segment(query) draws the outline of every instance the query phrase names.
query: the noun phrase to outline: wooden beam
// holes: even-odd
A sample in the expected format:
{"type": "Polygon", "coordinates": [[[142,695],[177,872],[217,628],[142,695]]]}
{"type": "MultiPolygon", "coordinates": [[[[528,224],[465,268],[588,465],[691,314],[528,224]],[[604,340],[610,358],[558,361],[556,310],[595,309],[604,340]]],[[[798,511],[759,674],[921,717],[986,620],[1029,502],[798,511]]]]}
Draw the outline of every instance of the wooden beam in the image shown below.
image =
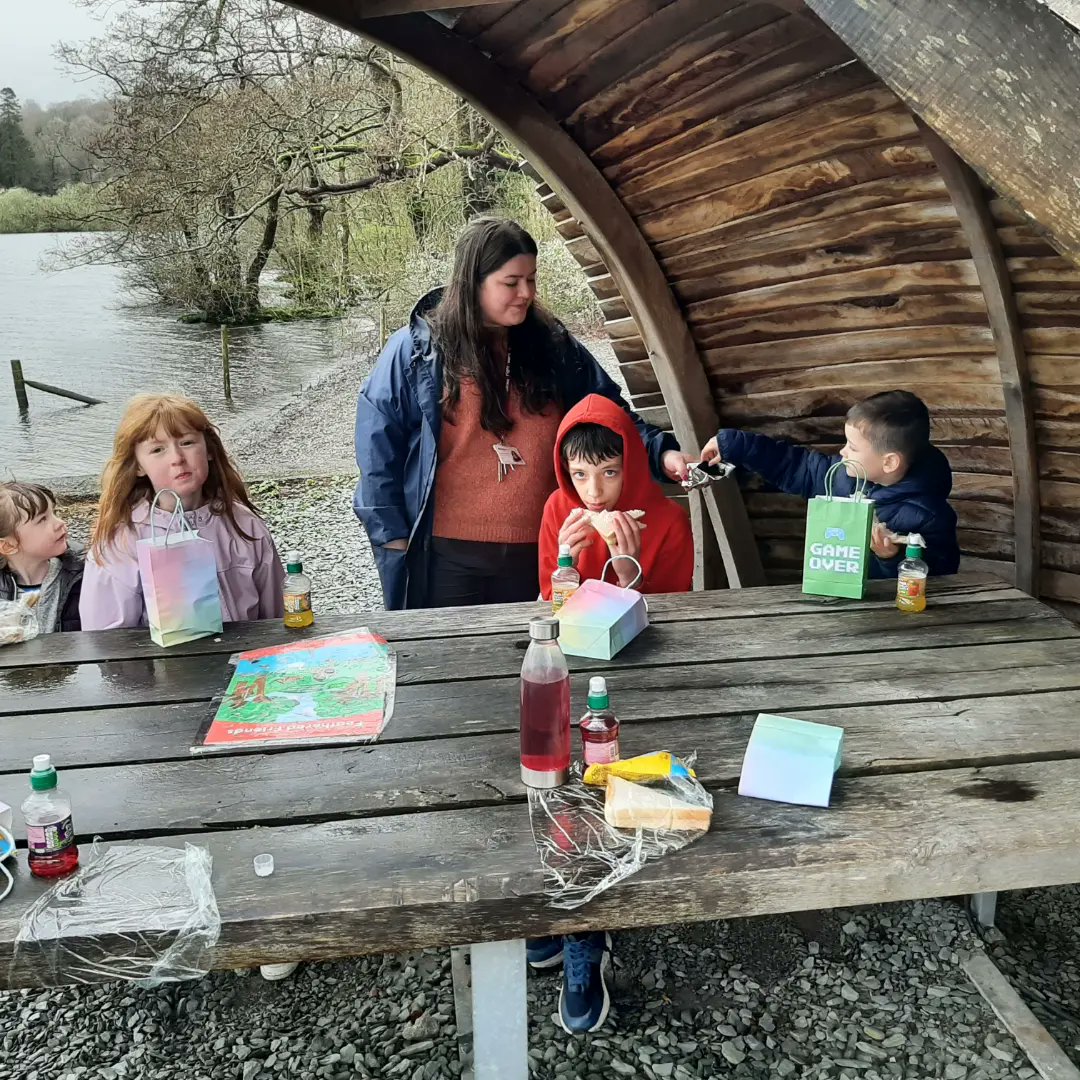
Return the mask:
{"type": "Polygon", "coordinates": [[[921,125],[925,142],[950,193],[973,259],[987,309],[999,365],[1012,465],[1016,586],[1037,597],[1040,589],[1040,490],[1037,445],[1028,361],[1009,273],[986,198],[977,176],[936,133],[921,125]]]}
{"type": "MultiPolygon", "coordinates": [[[[402,15],[391,18],[363,19],[346,0],[309,0],[302,6],[387,48],[443,82],[480,111],[524,153],[583,228],[625,300],[647,346],[678,440],[689,451],[699,448],[718,431],[718,418],[712,394],[693,338],[661,268],[636,223],[593,162],[537,101],[474,45],[424,15],[402,15]]],[[[727,579],[733,587],[764,584],[764,575],[747,516],[737,491],[717,495],[714,484],[704,499],[726,559],[727,579]]]]}
{"type": "Polygon", "coordinates": [[[1076,162],[1080,159],[1080,36],[1063,18],[1037,0],[834,0],[807,0],[807,4],[840,38],[998,192],[1011,198],[1047,230],[1054,244],[1064,253],[1080,261],[1080,188],[1075,181],[1076,162]]]}

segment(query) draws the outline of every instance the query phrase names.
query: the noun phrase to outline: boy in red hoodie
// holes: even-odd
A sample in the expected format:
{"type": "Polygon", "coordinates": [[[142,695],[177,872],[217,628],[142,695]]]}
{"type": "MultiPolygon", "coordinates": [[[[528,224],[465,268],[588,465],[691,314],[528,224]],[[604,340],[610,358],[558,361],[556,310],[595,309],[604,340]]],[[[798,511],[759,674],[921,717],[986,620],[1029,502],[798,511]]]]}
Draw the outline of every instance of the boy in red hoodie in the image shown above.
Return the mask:
{"type": "MultiPolygon", "coordinates": [[[[653,593],[690,591],[694,560],[691,528],[685,511],[667,498],[650,474],[647,451],[627,411],[605,397],[595,394],[585,397],[566,414],[559,428],[554,453],[559,488],[548,498],[544,509],[539,540],[539,574],[543,598],[551,598],[551,576],[557,566],[559,546],[568,545],[581,579],[599,578],[608,559],[615,555],[631,555],[642,567],[642,580],[633,586],[641,592],[653,593]],[[592,525],[585,511],[612,511],[614,537],[607,543],[592,525]],[[625,512],[634,510],[645,512],[639,519],[625,512]]],[[[623,587],[632,585],[639,571],[629,559],[615,559],[610,569],[623,587]]]]}

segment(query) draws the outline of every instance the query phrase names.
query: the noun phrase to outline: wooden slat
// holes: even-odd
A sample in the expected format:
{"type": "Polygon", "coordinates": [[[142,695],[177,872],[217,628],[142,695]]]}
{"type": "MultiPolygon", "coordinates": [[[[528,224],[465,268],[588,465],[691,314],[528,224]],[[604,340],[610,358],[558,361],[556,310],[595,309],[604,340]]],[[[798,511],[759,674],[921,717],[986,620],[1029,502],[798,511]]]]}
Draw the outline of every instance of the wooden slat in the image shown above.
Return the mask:
{"type": "MultiPolygon", "coordinates": [[[[699,448],[716,432],[717,416],[694,341],[663,274],[641,231],[589,158],[547,112],[483,54],[430,19],[405,17],[366,21],[360,27],[341,14],[345,25],[350,25],[451,85],[511,138],[543,174],[599,250],[600,257],[633,312],[650,355],[681,446],[699,448]]],[[[749,544],[750,530],[737,505],[722,509],[707,495],[717,534],[731,533],[729,548],[746,561],[743,565],[726,567],[731,584],[759,584],[764,580],[762,568],[749,544]]]]}
{"type": "MultiPolygon", "coordinates": [[[[743,798],[722,789],[715,794],[715,828],[689,848],[650,865],[581,910],[560,913],[546,904],[529,819],[518,804],[348,822],[176,837],[170,844],[204,843],[213,858],[215,887],[223,931],[213,959],[214,967],[246,966],[266,961],[316,959],[631,925],[649,925],[683,919],[721,918],[1063,883],[1080,878],[1073,809],[1080,798],[1080,763],[1067,760],[838,780],[833,809],[815,810],[743,798]],[[251,872],[252,856],[267,849],[275,854],[275,875],[262,881],[251,872]]],[[[23,909],[48,885],[30,879],[20,861],[15,892],[0,908],[0,940],[8,956],[23,909]]],[[[44,973],[44,959],[33,950],[22,950],[17,964],[4,965],[7,986],[33,985],[44,973]]],[[[106,951],[122,944],[104,935],[98,942],[106,951]]]]}
{"type": "Polygon", "coordinates": [[[902,108],[885,104],[893,95],[884,89],[872,88],[731,137],[686,158],[658,164],[658,168],[616,186],[620,196],[634,215],[656,211],[710,191],[722,190],[739,182],[823,158],[882,144],[890,144],[912,137],[916,130],[914,120],[902,108]]]}
{"type": "Polygon", "coordinates": [[[971,165],[975,166],[996,190],[1010,197],[1050,230],[1062,252],[1080,259],[1080,192],[1072,182],[1080,149],[1080,105],[1076,93],[1076,73],[1080,66],[1080,38],[1051,12],[1022,0],[1005,0],[973,6],[928,0],[911,0],[899,6],[891,0],[806,0],[810,7],[971,165]]]}
{"type": "MultiPolygon", "coordinates": [[[[940,647],[1080,636],[1076,628],[1033,600],[1011,599],[933,607],[919,620],[906,619],[893,609],[851,611],[831,621],[816,614],[757,618],[741,626],[737,640],[711,639],[695,621],[656,623],[609,662],[569,657],[572,672],[604,670],[614,679],[616,671],[631,668],[656,669],[671,665],[729,661],[759,657],[793,657],[874,650],[895,651],[922,646],[930,636],[940,647]]],[[[19,713],[29,708],[40,712],[146,703],[177,703],[206,698],[225,689],[230,672],[225,656],[219,654],[212,664],[198,656],[53,666],[49,670],[8,668],[0,672],[0,715],[19,713]]],[[[416,684],[518,675],[527,638],[524,627],[517,632],[400,642],[396,644],[399,689],[416,684]]]]}
{"type": "Polygon", "coordinates": [[[657,245],[678,235],[711,234],[719,226],[743,217],[754,215],[812,197],[852,187],[873,180],[904,173],[921,173],[930,169],[933,161],[924,147],[913,142],[900,142],[893,145],[854,150],[828,158],[794,166],[723,189],[640,217],[638,222],[645,237],[657,245]]]}
{"type": "Polygon", "coordinates": [[[695,338],[705,350],[765,341],[772,342],[821,334],[891,327],[902,328],[909,325],[958,324],[985,325],[987,318],[985,304],[981,292],[972,290],[949,293],[901,295],[891,294],[878,298],[869,298],[866,304],[855,301],[813,304],[787,311],[694,325],[695,338]]]}
{"type": "Polygon", "coordinates": [[[558,10],[576,2],[576,0],[527,0],[523,3],[519,1],[515,7],[489,27],[476,39],[475,44],[496,58],[512,48],[522,39],[527,39],[537,27],[558,10]]]}

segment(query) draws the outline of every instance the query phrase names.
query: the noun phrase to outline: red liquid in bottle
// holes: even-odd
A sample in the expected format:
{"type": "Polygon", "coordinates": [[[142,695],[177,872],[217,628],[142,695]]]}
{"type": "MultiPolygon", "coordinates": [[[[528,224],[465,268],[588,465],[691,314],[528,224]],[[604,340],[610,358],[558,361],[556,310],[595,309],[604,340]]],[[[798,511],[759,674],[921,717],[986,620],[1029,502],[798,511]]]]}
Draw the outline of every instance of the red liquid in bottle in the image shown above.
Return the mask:
{"type": "Polygon", "coordinates": [[[55,878],[67,875],[77,868],[79,863],[79,854],[77,845],[72,844],[54,855],[40,855],[28,854],[28,865],[32,875],[43,878],[55,878]]]}
{"type": "Polygon", "coordinates": [[[523,677],[521,681],[521,763],[525,768],[543,773],[563,772],[569,768],[571,752],[570,699],[570,682],[568,676],[553,682],[539,683],[523,677]]]}

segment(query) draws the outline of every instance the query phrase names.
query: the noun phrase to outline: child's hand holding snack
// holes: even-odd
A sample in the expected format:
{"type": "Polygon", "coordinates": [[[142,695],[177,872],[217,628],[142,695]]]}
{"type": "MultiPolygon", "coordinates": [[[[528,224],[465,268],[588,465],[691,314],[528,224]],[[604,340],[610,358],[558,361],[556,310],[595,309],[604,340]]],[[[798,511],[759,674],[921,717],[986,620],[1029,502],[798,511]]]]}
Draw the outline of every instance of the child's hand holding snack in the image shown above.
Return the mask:
{"type": "MultiPolygon", "coordinates": [[[[611,518],[614,536],[607,541],[609,550],[612,556],[620,555],[629,556],[640,562],[641,554],[641,535],[645,525],[635,518],[621,511],[612,511],[611,518]]],[[[638,566],[626,559],[616,559],[612,565],[621,586],[627,588],[634,584],[639,575],[638,566]]]]}
{"type": "Polygon", "coordinates": [[[592,545],[594,533],[589,517],[583,508],[578,507],[571,510],[563,522],[558,535],[558,546],[569,545],[571,556],[576,564],[581,551],[592,545]]]}
{"type": "Polygon", "coordinates": [[[887,560],[895,558],[900,552],[901,548],[892,534],[884,523],[875,519],[872,526],[870,547],[874,554],[880,558],[887,560]]]}

